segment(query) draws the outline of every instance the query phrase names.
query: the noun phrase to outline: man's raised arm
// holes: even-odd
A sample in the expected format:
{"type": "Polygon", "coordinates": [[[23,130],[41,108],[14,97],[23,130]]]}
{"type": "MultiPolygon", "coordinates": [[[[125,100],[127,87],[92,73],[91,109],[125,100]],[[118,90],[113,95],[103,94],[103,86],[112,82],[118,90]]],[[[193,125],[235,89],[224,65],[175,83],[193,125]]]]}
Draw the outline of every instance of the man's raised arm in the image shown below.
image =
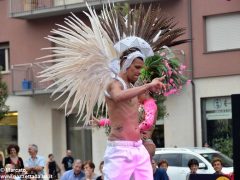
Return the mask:
{"type": "Polygon", "coordinates": [[[165,91],[166,90],[166,86],[160,81],[162,81],[164,77],[160,78],[156,78],[150,83],[148,83],[138,87],[134,87],[129,89],[123,90],[119,82],[115,82],[111,84],[109,94],[111,95],[111,99],[116,102],[124,101],[130,99],[146,92],[146,91],[157,92],[165,91]]]}

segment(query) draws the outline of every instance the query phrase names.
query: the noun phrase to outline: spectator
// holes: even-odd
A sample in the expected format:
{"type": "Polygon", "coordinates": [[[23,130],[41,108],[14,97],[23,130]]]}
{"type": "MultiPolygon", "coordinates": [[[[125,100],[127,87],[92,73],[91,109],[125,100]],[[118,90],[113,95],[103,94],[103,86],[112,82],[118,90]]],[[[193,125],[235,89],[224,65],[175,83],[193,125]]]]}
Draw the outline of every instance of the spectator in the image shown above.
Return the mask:
{"type": "Polygon", "coordinates": [[[66,152],[66,156],[62,159],[62,166],[63,172],[66,171],[70,170],[74,167],[72,167],[74,160],[73,156],[72,158],[72,154],[71,150],[67,150],[66,152]]]}
{"type": "Polygon", "coordinates": [[[190,159],[188,163],[188,166],[190,170],[190,174],[197,174],[197,171],[199,167],[199,162],[195,159],[190,159]]]}
{"type": "Polygon", "coordinates": [[[85,177],[85,175],[82,171],[82,163],[80,159],[76,159],[73,164],[73,169],[65,172],[61,178],[61,180],[81,180],[81,178],[85,177]]]}
{"type": "Polygon", "coordinates": [[[215,174],[224,175],[230,179],[233,180],[234,178],[234,174],[232,173],[228,174],[224,174],[222,171],[223,163],[222,165],[222,160],[219,158],[213,158],[212,165],[215,171],[214,175],[215,174]]]}
{"type": "MultiPolygon", "coordinates": [[[[165,170],[167,174],[168,165],[168,164],[167,160],[161,160],[158,165],[158,167],[165,170]]],[[[167,176],[168,176],[169,175],[167,175],[167,176]]],[[[169,177],[168,178],[169,180],[169,177]]]]}
{"type": "Polygon", "coordinates": [[[152,160],[153,175],[153,179],[156,180],[169,180],[168,176],[165,170],[161,168],[157,168],[157,164],[155,160],[153,158],[152,160]]]}
{"type": "Polygon", "coordinates": [[[188,162],[188,166],[190,170],[191,171],[187,174],[186,179],[186,180],[190,180],[189,179],[190,174],[197,174],[197,171],[199,167],[199,162],[195,159],[190,159],[188,162]]]}
{"type": "Polygon", "coordinates": [[[48,173],[49,179],[49,180],[53,180],[58,179],[58,173],[60,173],[60,168],[54,159],[54,158],[53,154],[49,154],[48,157],[48,161],[46,165],[46,172],[48,173]]]}
{"type": "Polygon", "coordinates": [[[163,169],[167,172],[168,167],[168,163],[167,160],[161,160],[158,165],[158,167],[163,169]]]}
{"type": "Polygon", "coordinates": [[[102,170],[104,165],[104,161],[101,161],[101,162],[99,166],[99,170],[101,174],[102,175],[98,176],[96,180],[103,180],[103,174],[102,170]]]}
{"type": "Polygon", "coordinates": [[[215,171],[214,175],[215,174],[225,175],[224,174],[222,171],[222,160],[219,158],[214,158],[212,162],[212,165],[215,171]]]}
{"type": "Polygon", "coordinates": [[[18,145],[12,144],[8,146],[7,150],[9,157],[8,156],[5,160],[5,165],[8,164],[12,164],[15,170],[16,169],[22,169],[24,168],[24,164],[22,158],[17,156],[19,155],[18,154],[20,149],[18,145]]]}
{"type": "Polygon", "coordinates": [[[14,175],[15,175],[14,170],[14,165],[12,164],[5,164],[5,175],[6,175],[4,179],[7,180],[15,180],[14,175]],[[12,179],[11,177],[12,175],[12,179]]]}
{"type": "Polygon", "coordinates": [[[203,145],[203,147],[204,147],[208,148],[209,146],[209,145],[206,141],[203,145]]]}
{"type": "MultiPolygon", "coordinates": [[[[28,148],[28,152],[30,156],[30,158],[26,161],[25,166],[25,168],[28,174],[33,175],[38,175],[42,176],[44,175],[44,171],[43,170],[45,166],[45,162],[43,157],[37,155],[38,151],[38,146],[34,144],[30,144],[28,148]]],[[[38,178],[39,180],[43,178],[38,178]]]]}
{"type": "Polygon", "coordinates": [[[88,161],[86,161],[83,166],[85,175],[86,176],[81,179],[82,180],[96,180],[96,174],[94,172],[95,167],[94,163],[90,160],[88,161]]]}

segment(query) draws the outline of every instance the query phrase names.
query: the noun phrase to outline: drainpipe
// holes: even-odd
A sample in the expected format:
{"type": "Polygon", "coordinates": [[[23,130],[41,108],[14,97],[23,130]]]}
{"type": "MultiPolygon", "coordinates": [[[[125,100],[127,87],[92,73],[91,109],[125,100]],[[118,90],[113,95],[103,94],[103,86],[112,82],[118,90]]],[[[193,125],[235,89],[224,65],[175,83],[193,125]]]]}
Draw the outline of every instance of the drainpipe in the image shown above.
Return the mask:
{"type": "Polygon", "coordinates": [[[193,128],[194,146],[197,146],[197,127],[196,108],[196,97],[195,92],[194,75],[193,56],[193,51],[192,34],[192,1],[190,0],[188,0],[188,20],[189,34],[190,44],[189,49],[190,55],[189,53],[190,59],[191,76],[192,80],[191,82],[192,86],[192,93],[193,113],[193,128]]]}

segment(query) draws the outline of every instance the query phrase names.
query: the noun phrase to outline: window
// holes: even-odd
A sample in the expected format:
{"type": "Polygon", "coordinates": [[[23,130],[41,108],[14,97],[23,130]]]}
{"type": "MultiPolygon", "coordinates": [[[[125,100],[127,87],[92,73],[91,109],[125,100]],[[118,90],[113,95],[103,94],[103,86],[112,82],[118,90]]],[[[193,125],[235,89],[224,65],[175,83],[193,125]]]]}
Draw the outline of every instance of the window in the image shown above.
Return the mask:
{"type": "Polygon", "coordinates": [[[74,114],[67,116],[67,148],[72,150],[73,154],[73,155],[75,158],[79,158],[84,161],[85,160],[93,159],[92,158],[92,133],[91,129],[83,128],[82,127],[84,122],[83,121],[79,121],[77,124],[77,118],[75,114],[74,114]]]}
{"type": "Polygon", "coordinates": [[[87,1],[81,0],[63,0],[65,1],[61,0],[54,0],[54,5],[56,6],[60,6],[72,4],[81,3],[85,2],[87,1]]]}
{"type": "Polygon", "coordinates": [[[231,98],[229,97],[214,97],[210,98],[206,98],[202,99],[201,103],[202,105],[202,116],[203,138],[203,142],[207,142],[211,147],[225,154],[230,157],[232,157],[232,115],[231,98]]]}
{"type": "Polygon", "coordinates": [[[24,3],[24,11],[29,11],[34,10],[38,8],[38,0],[25,0],[24,3]]]}
{"type": "Polygon", "coordinates": [[[156,125],[152,135],[152,139],[157,148],[161,148],[164,147],[164,125],[162,124],[160,125],[156,125]]]}
{"type": "MultiPolygon", "coordinates": [[[[6,150],[9,145],[12,144],[17,144],[18,140],[18,112],[8,112],[5,116],[5,117],[1,119],[0,124],[0,150],[1,150],[6,150]]],[[[4,151],[5,155],[7,155],[6,152],[7,151],[4,151]]],[[[1,155],[1,151],[0,152],[0,157],[1,155]]]]}
{"type": "Polygon", "coordinates": [[[206,48],[207,52],[219,51],[236,49],[240,49],[240,13],[230,13],[232,14],[228,14],[213,16],[209,16],[205,18],[206,28],[206,43],[207,47],[206,48]]]}
{"type": "Polygon", "coordinates": [[[170,167],[171,166],[181,167],[180,158],[181,158],[181,154],[173,153],[169,153],[171,154],[156,154],[154,155],[154,159],[158,162],[160,162],[160,160],[167,160],[167,161],[170,167]]]}
{"type": "Polygon", "coordinates": [[[220,158],[222,160],[223,166],[224,167],[233,167],[233,163],[232,159],[231,159],[225,155],[221,153],[202,153],[201,155],[211,163],[214,158],[220,158]]]}
{"type": "Polygon", "coordinates": [[[188,163],[190,159],[196,159],[199,163],[203,163],[204,162],[197,157],[191,154],[182,154],[182,167],[188,167],[188,163]]]}
{"type": "Polygon", "coordinates": [[[3,72],[9,72],[9,43],[3,43],[1,44],[0,42],[0,65],[1,67],[3,72]]]}

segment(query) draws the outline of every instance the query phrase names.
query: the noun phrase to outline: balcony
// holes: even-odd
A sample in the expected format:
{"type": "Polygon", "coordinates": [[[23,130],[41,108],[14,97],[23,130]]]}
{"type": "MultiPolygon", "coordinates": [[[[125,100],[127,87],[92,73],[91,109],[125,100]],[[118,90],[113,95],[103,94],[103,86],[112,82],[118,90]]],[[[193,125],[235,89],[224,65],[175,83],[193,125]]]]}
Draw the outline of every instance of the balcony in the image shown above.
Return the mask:
{"type": "Polygon", "coordinates": [[[41,82],[42,79],[37,77],[39,74],[39,72],[43,70],[46,66],[40,63],[31,63],[27,64],[22,64],[12,65],[11,69],[12,75],[12,86],[13,94],[18,95],[26,95],[30,96],[31,95],[42,94],[51,93],[56,87],[46,90],[46,88],[52,83],[50,82],[41,82]]]}
{"type": "MultiPolygon", "coordinates": [[[[61,15],[67,14],[70,12],[80,12],[87,9],[86,6],[86,1],[90,6],[94,6],[97,10],[102,8],[102,4],[108,3],[109,0],[14,0],[10,0],[10,13],[11,17],[15,18],[24,19],[34,19],[47,17],[61,15]]],[[[110,1],[111,2],[119,3],[122,2],[129,2],[133,4],[138,2],[139,4],[139,0],[110,0],[110,1]]],[[[141,2],[142,2],[164,1],[162,0],[141,0],[141,2]]]]}

